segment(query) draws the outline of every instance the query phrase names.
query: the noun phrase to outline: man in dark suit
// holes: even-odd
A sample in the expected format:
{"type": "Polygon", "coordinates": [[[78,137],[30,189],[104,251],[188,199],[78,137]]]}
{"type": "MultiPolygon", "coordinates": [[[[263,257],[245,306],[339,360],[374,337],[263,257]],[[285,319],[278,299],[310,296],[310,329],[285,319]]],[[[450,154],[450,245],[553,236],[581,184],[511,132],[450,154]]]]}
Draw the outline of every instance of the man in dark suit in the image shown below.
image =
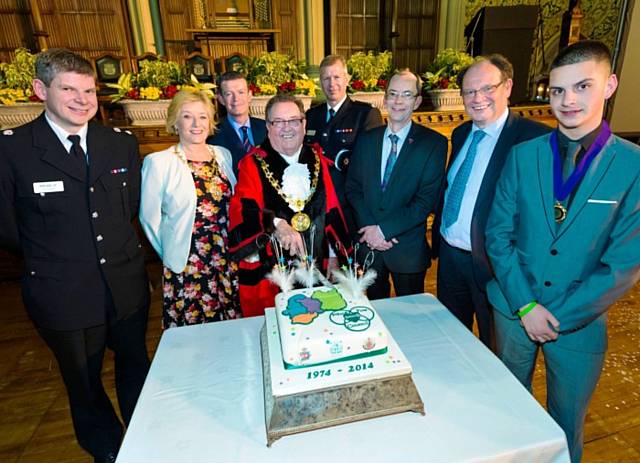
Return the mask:
{"type": "Polygon", "coordinates": [[[399,296],[424,292],[424,279],[430,263],[430,250],[426,240],[426,223],[428,215],[434,210],[442,185],[447,152],[447,141],[445,137],[412,121],[412,113],[421,103],[421,83],[419,77],[407,70],[397,72],[391,79],[385,97],[385,106],[388,112],[388,125],[371,130],[362,135],[356,146],[347,178],[346,195],[354,214],[362,245],[358,259],[361,264],[370,249],[374,254],[373,268],[379,276],[367,292],[371,300],[390,296],[389,274],[393,279],[395,293],[399,296]]]}
{"type": "Polygon", "coordinates": [[[247,81],[243,75],[234,71],[223,73],[220,80],[220,91],[218,95],[218,101],[226,107],[227,115],[217,125],[215,133],[207,139],[207,144],[224,146],[232,153],[233,169],[237,179],[238,175],[238,163],[253,147],[259,145],[266,138],[266,131],[265,120],[249,116],[249,105],[252,98],[252,94],[248,87],[247,81]]]}
{"type": "Polygon", "coordinates": [[[35,93],[45,104],[45,112],[34,121],[13,130],[5,130],[0,138],[0,247],[17,252],[24,257],[23,297],[25,306],[37,330],[56,357],[68,394],[72,418],[78,442],[99,462],[114,462],[123,434],[123,427],[101,383],[101,367],[106,346],[114,351],[116,388],[122,419],[128,425],[149,367],[145,338],[149,298],[143,252],[132,223],[138,212],[140,175],[137,141],[132,135],[89,122],[98,107],[93,69],[87,60],[65,49],[50,49],[39,54],[36,63],[35,93]]]}
{"type": "Polygon", "coordinates": [[[347,87],[350,80],[345,59],[339,55],[329,55],[323,59],[320,65],[320,82],[327,100],[325,104],[321,104],[309,109],[306,113],[306,120],[307,126],[305,140],[306,144],[319,143],[325,156],[334,162],[331,173],[338,197],[345,213],[349,228],[353,228],[351,214],[344,198],[344,186],[350,160],[357,138],[367,130],[384,124],[379,110],[366,103],[351,100],[347,95],[347,87]]]}
{"type": "Polygon", "coordinates": [[[472,329],[475,314],[481,341],[490,348],[494,347],[493,320],[485,289],[486,283],[491,279],[493,274],[485,249],[485,228],[497,181],[510,148],[514,145],[549,132],[550,128],[537,122],[521,118],[508,110],[508,101],[512,87],[513,69],[511,63],[501,55],[495,54],[481,58],[459,74],[458,80],[467,114],[471,117],[471,121],[465,122],[455,129],[452,135],[452,151],[446,179],[446,188],[441,198],[433,228],[434,255],[439,256],[437,283],[438,298],[467,328],[472,329]]]}

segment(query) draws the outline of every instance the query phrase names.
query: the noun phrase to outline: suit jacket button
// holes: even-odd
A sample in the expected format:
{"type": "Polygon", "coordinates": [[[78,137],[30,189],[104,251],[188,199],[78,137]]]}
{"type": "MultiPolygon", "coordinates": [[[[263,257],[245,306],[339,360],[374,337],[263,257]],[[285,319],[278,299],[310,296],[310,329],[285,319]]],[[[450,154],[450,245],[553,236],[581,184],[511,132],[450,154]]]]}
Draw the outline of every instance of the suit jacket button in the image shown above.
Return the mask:
{"type": "Polygon", "coordinates": [[[94,191],[94,187],[90,187],[89,190],[92,194],[94,191]]]}
{"type": "Polygon", "coordinates": [[[101,265],[106,263],[106,259],[105,258],[101,258],[99,261],[99,262],[101,265]]]}
{"type": "Polygon", "coordinates": [[[91,218],[95,218],[94,219],[99,217],[99,213],[97,211],[93,211],[91,216],[93,217],[91,218]]]}
{"type": "Polygon", "coordinates": [[[35,276],[36,274],[36,272],[35,271],[31,271],[30,274],[31,276],[35,276]]]}
{"type": "Polygon", "coordinates": [[[97,241],[99,242],[103,240],[103,236],[101,235],[97,235],[96,238],[97,241]]]}
{"type": "Polygon", "coordinates": [[[554,256],[558,254],[558,251],[555,249],[551,249],[550,254],[554,256]]]}
{"type": "Polygon", "coordinates": [[[553,284],[549,281],[545,281],[544,284],[544,286],[549,287],[553,284]]]}

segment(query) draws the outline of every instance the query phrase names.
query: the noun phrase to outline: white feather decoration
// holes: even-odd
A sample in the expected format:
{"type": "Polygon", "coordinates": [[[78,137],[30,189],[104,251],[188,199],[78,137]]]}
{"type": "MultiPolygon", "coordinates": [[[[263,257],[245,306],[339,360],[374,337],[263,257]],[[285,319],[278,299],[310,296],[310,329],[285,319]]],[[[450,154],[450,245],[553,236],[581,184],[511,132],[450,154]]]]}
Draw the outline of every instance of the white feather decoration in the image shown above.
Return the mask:
{"type": "Polygon", "coordinates": [[[340,284],[344,291],[348,293],[353,299],[358,299],[365,295],[366,289],[375,281],[377,274],[376,270],[368,269],[360,278],[351,271],[339,270],[334,270],[332,273],[332,277],[340,284]]]}
{"type": "Polygon", "coordinates": [[[312,260],[310,260],[305,263],[300,260],[296,262],[296,268],[294,272],[296,281],[302,285],[307,288],[312,288],[317,281],[316,272],[315,262],[312,260]]]}
{"type": "Polygon", "coordinates": [[[269,274],[266,275],[266,277],[280,288],[281,292],[287,293],[293,289],[294,277],[294,272],[283,269],[280,265],[275,265],[269,274]]]}

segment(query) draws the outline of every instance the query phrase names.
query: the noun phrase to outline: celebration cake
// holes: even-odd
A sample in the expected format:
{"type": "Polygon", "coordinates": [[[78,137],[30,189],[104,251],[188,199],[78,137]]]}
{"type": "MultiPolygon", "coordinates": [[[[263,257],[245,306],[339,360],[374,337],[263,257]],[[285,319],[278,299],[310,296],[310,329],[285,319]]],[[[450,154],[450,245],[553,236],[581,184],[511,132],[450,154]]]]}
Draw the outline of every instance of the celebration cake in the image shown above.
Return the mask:
{"type": "Polygon", "coordinates": [[[278,294],[275,301],[275,309],[283,360],[286,369],[315,366],[336,362],[365,358],[386,353],[388,346],[388,335],[386,327],[366,297],[351,298],[339,286],[333,287],[322,286],[311,288],[293,290],[278,294]]]}

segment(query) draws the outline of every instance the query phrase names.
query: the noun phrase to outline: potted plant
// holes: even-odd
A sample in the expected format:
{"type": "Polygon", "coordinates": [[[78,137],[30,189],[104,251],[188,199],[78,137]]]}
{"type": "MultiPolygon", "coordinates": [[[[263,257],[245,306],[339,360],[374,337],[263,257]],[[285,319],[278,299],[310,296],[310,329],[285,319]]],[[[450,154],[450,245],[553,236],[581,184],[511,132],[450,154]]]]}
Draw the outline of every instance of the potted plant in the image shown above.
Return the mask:
{"type": "Polygon", "coordinates": [[[112,102],[118,102],[123,108],[127,117],[131,120],[131,124],[135,126],[163,126],[166,120],[168,107],[173,96],[181,89],[192,89],[196,91],[207,91],[213,99],[212,84],[200,83],[194,75],[187,76],[184,68],[172,61],[150,61],[146,60],[141,62],[139,73],[128,73],[121,75],[116,84],[107,84],[107,86],[118,91],[111,98],[112,102]]]}
{"type": "Polygon", "coordinates": [[[36,56],[24,48],[17,48],[15,52],[15,59],[10,63],[0,63],[0,128],[5,129],[16,127],[24,124],[36,118],[44,110],[44,105],[33,92],[32,82],[35,77],[35,64],[36,56]]]}
{"type": "Polygon", "coordinates": [[[265,107],[268,100],[274,95],[281,93],[289,93],[298,96],[303,102],[306,111],[309,108],[313,99],[316,95],[316,83],[305,74],[305,62],[295,62],[292,56],[274,51],[262,54],[258,57],[252,58],[246,65],[244,70],[253,96],[250,106],[251,116],[265,118],[265,107]]]}
{"type": "Polygon", "coordinates": [[[392,70],[392,52],[388,51],[377,53],[370,51],[366,53],[362,52],[355,52],[347,61],[347,65],[348,71],[351,76],[351,80],[348,88],[351,98],[369,103],[383,111],[384,93],[387,87],[389,75],[392,70]]]}
{"type": "Polygon", "coordinates": [[[423,88],[427,91],[433,105],[436,110],[459,110],[464,109],[462,98],[457,83],[457,77],[460,71],[473,63],[474,58],[462,51],[449,48],[439,52],[433,62],[428,66],[426,71],[423,75],[425,83],[423,88]]]}

